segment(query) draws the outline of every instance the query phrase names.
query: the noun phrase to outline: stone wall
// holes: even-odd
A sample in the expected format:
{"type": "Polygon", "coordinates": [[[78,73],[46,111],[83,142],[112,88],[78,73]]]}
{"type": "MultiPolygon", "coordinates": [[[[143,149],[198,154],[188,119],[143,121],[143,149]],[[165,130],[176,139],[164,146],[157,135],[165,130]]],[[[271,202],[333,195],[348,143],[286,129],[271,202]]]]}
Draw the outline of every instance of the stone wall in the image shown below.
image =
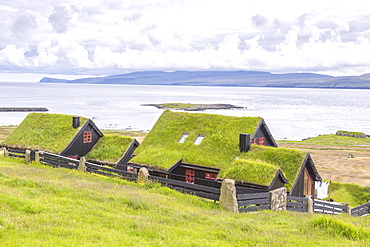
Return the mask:
{"type": "Polygon", "coordinates": [[[271,197],[270,200],[270,209],[273,211],[277,211],[286,210],[287,194],[287,189],[284,187],[282,187],[275,190],[271,191],[270,192],[271,197]]]}

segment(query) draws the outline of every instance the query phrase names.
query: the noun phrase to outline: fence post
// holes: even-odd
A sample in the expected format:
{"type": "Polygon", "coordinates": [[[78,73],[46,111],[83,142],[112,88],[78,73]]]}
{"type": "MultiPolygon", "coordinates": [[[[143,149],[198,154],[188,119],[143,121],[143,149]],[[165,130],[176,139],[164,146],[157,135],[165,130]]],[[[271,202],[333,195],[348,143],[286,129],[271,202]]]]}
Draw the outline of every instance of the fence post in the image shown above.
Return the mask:
{"type": "Polygon", "coordinates": [[[313,203],[313,199],[310,197],[312,196],[306,195],[307,200],[308,198],[307,204],[308,202],[308,211],[306,212],[311,213],[315,212],[314,211],[313,206],[314,208],[313,203]]]}
{"type": "Polygon", "coordinates": [[[40,162],[40,152],[39,151],[35,151],[35,160],[36,162],[40,162]]]}
{"type": "Polygon", "coordinates": [[[238,204],[236,196],[236,192],[235,181],[231,179],[224,179],[221,186],[220,193],[219,202],[220,200],[220,205],[228,211],[235,213],[239,212],[238,208],[238,204]]]}
{"type": "Polygon", "coordinates": [[[346,206],[346,209],[344,210],[350,217],[351,215],[351,209],[349,205],[349,203],[342,203],[343,206],[346,206]]]}
{"type": "Polygon", "coordinates": [[[79,161],[78,170],[84,172],[86,172],[86,161],[85,157],[81,157],[79,161]]]}
{"type": "Polygon", "coordinates": [[[7,159],[9,156],[9,152],[5,147],[4,154],[7,159]]]}
{"type": "Polygon", "coordinates": [[[149,174],[148,170],[144,167],[143,167],[139,169],[138,178],[138,180],[137,178],[138,183],[144,183],[148,182],[149,178],[148,179],[149,175],[149,174]]]}
{"type": "Polygon", "coordinates": [[[269,192],[270,194],[270,209],[273,211],[277,211],[286,210],[287,198],[287,189],[284,187],[280,187],[282,188],[279,188],[269,192]]]}
{"type": "Polygon", "coordinates": [[[31,151],[27,149],[25,152],[25,161],[26,163],[30,163],[31,161],[31,151]]]}

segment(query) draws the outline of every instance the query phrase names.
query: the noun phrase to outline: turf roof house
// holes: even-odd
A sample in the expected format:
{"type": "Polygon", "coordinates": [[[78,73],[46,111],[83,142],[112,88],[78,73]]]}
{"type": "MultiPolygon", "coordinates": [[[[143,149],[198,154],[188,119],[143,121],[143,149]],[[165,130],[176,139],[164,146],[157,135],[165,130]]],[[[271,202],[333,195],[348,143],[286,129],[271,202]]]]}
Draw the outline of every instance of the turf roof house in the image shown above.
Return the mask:
{"type": "Polygon", "coordinates": [[[89,119],[81,117],[76,117],[58,114],[34,113],[30,113],[23,121],[2,143],[9,146],[13,146],[35,150],[47,151],[69,157],[79,158],[85,156],[94,146],[103,135],[96,125],[89,119]]]}
{"type": "Polygon", "coordinates": [[[244,192],[269,191],[285,185],[293,196],[313,195],[314,189],[314,182],[321,179],[309,154],[298,151],[278,148],[276,143],[263,119],[258,117],[234,117],[197,113],[173,112],[167,110],[162,115],[139,147],[134,153],[134,157],[130,162],[130,166],[144,166],[149,168],[154,174],[156,170],[165,171],[170,178],[201,185],[212,186],[209,182],[218,178],[231,178],[242,183],[245,188],[251,188],[244,192]]]}
{"type": "Polygon", "coordinates": [[[126,168],[127,163],[132,157],[132,155],[135,150],[140,144],[136,139],[130,137],[111,134],[108,134],[103,136],[99,141],[93,148],[85,157],[88,161],[89,160],[97,161],[104,164],[108,162],[108,165],[115,164],[114,167],[118,169],[126,168]]]}

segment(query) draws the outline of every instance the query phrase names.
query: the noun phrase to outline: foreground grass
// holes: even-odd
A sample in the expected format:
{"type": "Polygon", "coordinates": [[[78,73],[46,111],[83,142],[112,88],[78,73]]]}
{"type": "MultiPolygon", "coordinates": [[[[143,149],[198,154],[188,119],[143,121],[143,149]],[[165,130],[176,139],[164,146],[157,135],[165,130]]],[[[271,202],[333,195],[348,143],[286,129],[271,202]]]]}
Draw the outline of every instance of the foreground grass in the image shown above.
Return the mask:
{"type": "Polygon", "coordinates": [[[194,196],[182,194],[156,184],[140,185],[122,180],[102,177],[61,168],[56,169],[36,164],[28,165],[14,159],[0,158],[0,246],[7,246],[343,246],[347,245],[362,246],[369,246],[370,219],[341,216],[310,215],[306,213],[278,212],[265,211],[251,214],[233,214],[226,212],[213,203],[204,201],[194,196]]]}

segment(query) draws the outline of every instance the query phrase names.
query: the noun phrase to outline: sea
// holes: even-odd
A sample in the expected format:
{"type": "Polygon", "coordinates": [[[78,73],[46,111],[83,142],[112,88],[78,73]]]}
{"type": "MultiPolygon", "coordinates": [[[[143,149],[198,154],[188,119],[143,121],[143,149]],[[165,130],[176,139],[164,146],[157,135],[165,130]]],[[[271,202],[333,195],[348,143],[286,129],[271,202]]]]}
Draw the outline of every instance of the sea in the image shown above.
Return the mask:
{"type": "MultiPolygon", "coordinates": [[[[244,108],[225,110],[205,110],[204,113],[216,114],[241,117],[242,116],[263,117],[275,140],[300,140],[325,134],[334,134],[337,130],[357,131],[370,134],[370,90],[353,89],[280,88],[258,87],[228,87],[194,86],[125,85],[121,84],[82,84],[22,82],[0,82],[0,107],[45,107],[49,109],[49,113],[55,113],[82,116],[92,119],[100,129],[114,129],[131,130],[149,132],[164,110],[151,106],[145,106],[145,104],[174,103],[230,104],[244,108]]],[[[0,112],[0,126],[19,125],[29,112],[0,112]]]]}

